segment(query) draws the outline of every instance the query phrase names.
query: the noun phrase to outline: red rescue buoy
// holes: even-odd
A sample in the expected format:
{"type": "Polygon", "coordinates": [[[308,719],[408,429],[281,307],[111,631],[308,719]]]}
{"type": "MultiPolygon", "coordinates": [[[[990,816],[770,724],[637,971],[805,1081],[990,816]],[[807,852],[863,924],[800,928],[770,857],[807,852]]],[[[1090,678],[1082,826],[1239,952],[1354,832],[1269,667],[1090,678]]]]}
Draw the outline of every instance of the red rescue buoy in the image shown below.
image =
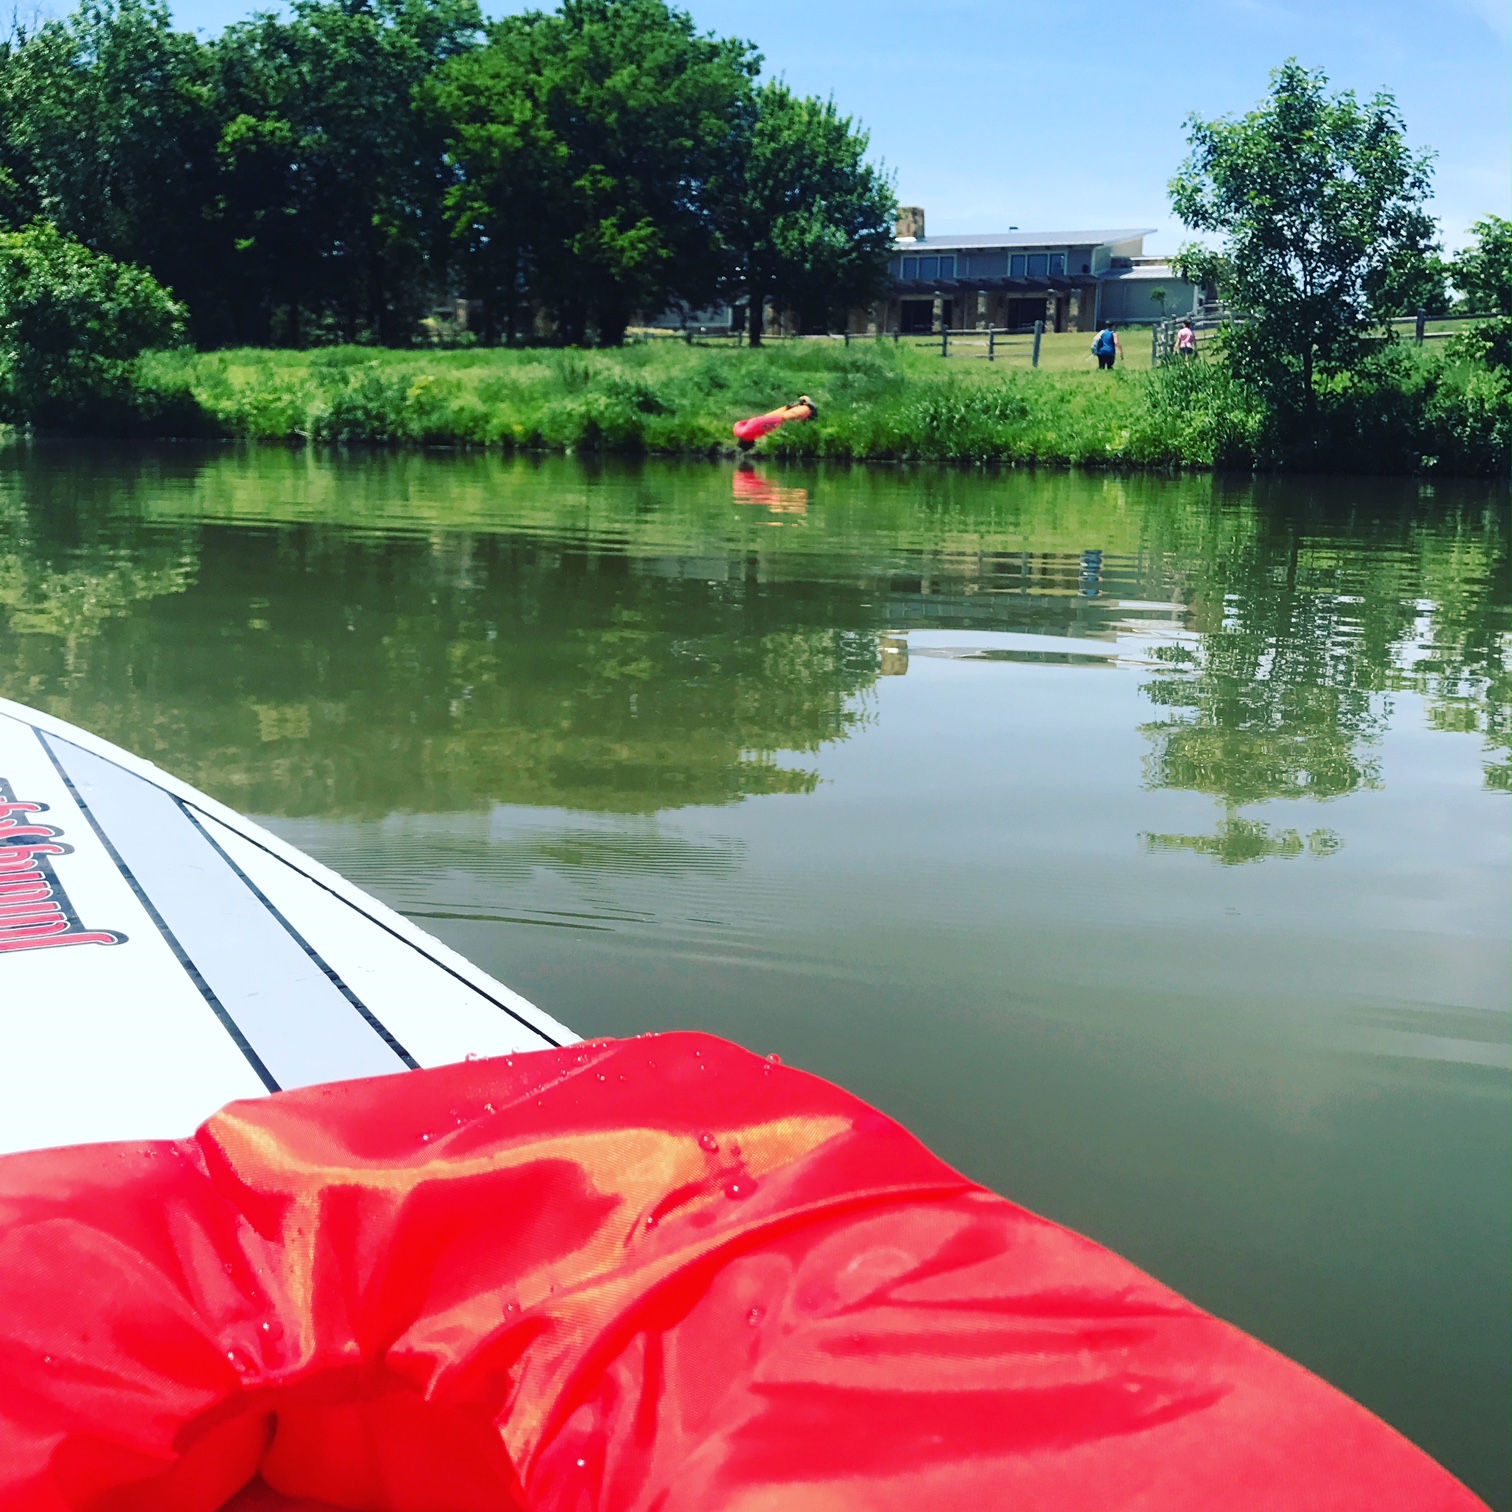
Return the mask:
{"type": "Polygon", "coordinates": [[[1419,1450],[1317,1377],[1196,1307],[1105,1249],[971,1183],[880,1112],[826,1082],[700,1034],[682,1033],[589,1044],[322,1086],[232,1104],[183,1141],[62,1148],[0,1159],[0,1508],[7,1512],[197,1512],[317,1504],[379,1512],[826,1512],[981,1507],[1181,1512],[1474,1512],[1482,1503],[1419,1450]]]}
{"type": "Polygon", "coordinates": [[[817,409],[812,399],[803,394],[793,403],[759,416],[749,418],[735,423],[733,432],[742,450],[748,450],[760,439],[789,421],[807,421],[815,418],[817,409]]]}

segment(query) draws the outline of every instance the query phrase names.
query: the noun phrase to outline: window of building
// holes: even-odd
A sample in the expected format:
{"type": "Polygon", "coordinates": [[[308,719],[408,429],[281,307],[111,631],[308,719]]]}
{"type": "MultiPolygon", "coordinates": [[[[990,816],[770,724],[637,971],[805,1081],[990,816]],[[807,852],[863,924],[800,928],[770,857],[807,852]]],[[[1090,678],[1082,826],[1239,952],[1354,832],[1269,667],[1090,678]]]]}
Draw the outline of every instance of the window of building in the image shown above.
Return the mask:
{"type": "Polygon", "coordinates": [[[1027,265],[1027,276],[1031,278],[1045,278],[1048,274],[1048,255],[1043,253],[1028,254],[1027,265]]]}
{"type": "Polygon", "coordinates": [[[1066,268],[1066,255],[1062,253],[1050,254],[1049,263],[1049,275],[1055,277],[1064,276],[1066,268]]]}
{"type": "Polygon", "coordinates": [[[956,277],[957,259],[954,255],[944,256],[910,256],[901,259],[901,278],[905,281],[922,281],[933,282],[939,279],[952,279],[956,277]]]}
{"type": "Polygon", "coordinates": [[[1015,278],[1024,278],[1026,268],[1026,256],[1022,254],[1013,254],[1010,260],[1010,271],[1009,276],[1015,278]]]}

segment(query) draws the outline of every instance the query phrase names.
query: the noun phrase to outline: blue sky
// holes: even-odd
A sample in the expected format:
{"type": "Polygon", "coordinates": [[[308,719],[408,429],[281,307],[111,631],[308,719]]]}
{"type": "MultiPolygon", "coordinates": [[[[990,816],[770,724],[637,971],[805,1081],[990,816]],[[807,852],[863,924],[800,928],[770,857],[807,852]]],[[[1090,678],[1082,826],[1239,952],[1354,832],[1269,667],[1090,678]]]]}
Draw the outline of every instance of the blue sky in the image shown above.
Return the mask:
{"type": "MultiPolygon", "coordinates": [[[[766,0],[758,6],[727,0],[696,0],[688,6],[702,27],[754,40],[774,72],[804,92],[830,95],[871,130],[874,152],[894,170],[901,200],[926,207],[930,232],[1158,226],[1148,250],[1171,251],[1184,237],[1168,208],[1164,186],[1184,154],[1183,119],[1192,111],[1212,116],[1247,109],[1263,95],[1269,70],[1290,55],[1327,71],[1336,86],[1396,93],[1414,145],[1437,150],[1436,204],[1447,246],[1459,245],[1470,222],[1486,212],[1509,214],[1509,8],[1506,0],[1151,0],[1143,4],[994,3],[990,0],[766,0]]],[[[252,0],[179,0],[173,10],[181,26],[214,31],[252,7],[252,0]]]]}

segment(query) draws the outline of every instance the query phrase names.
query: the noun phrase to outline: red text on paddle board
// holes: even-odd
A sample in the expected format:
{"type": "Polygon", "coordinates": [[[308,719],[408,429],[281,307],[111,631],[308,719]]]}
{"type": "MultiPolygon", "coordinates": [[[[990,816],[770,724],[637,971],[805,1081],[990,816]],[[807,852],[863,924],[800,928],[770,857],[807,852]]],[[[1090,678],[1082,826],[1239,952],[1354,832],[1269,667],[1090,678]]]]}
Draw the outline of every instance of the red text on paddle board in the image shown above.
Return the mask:
{"type": "Polygon", "coordinates": [[[127,937],[118,931],[90,929],[83,926],[53,868],[51,858],[72,852],[72,846],[61,843],[62,829],[49,824],[35,822],[35,816],[46,812],[47,804],[17,799],[9,783],[0,778],[0,953],[85,944],[112,945],[123,942],[127,937]]]}

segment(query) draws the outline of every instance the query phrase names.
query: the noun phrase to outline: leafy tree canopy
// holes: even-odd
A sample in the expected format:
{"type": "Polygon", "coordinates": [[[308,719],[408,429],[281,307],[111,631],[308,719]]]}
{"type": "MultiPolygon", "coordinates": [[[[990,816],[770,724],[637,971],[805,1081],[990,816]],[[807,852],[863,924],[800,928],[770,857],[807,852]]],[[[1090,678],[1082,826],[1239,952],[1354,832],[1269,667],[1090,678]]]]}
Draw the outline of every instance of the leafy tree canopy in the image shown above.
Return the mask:
{"type": "Polygon", "coordinates": [[[553,308],[568,340],[581,340],[591,324],[604,342],[617,343],[636,310],[658,310],[673,301],[705,303],[717,290],[721,268],[708,187],[727,157],[737,113],[760,61],[749,43],[700,34],[689,16],[659,0],[565,0],[559,12],[510,16],[491,28],[487,45],[444,66],[431,89],[432,105],[449,123],[449,147],[458,178],[448,200],[457,237],[490,256],[496,287],[511,304],[516,286],[526,284],[553,308]]]}
{"type": "Polygon", "coordinates": [[[413,104],[415,90],[440,62],[474,45],[483,23],[475,0],[379,0],[358,6],[342,0],[298,0],[289,18],[264,13],[228,30],[217,46],[223,122],[215,150],[222,179],[220,212],[230,237],[237,302],[235,322],[239,339],[267,342],[279,312],[284,312],[283,336],[299,344],[301,315],[330,322],[347,341],[366,331],[392,343],[408,337],[428,292],[435,252],[446,245],[440,215],[443,169],[441,136],[413,104]]]}
{"type": "Polygon", "coordinates": [[[1495,215],[1488,215],[1474,224],[1472,244],[1449,263],[1449,274],[1467,313],[1512,316],[1512,221],[1495,215]]]}
{"type": "Polygon", "coordinates": [[[293,0],[287,13],[258,12],[210,41],[174,29],[166,0],[83,0],[73,14],[0,35],[0,227],[18,228],[44,217],[92,250],[147,268],[186,305],[199,345],[411,340],[427,306],[458,291],[484,299],[485,337],[524,335],[544,308],[562,339],[619,342],[632,317],[758,287],[818,323],[877,289],[888,238],[891,191],[865,159],[866,139],[829,104],[754,86],[760,60],[750,43],[700,32],[689,15],[663,0],[563,0],[559,9],[514,15],[485,30],[477,0],[293,0]]]}
{"type": "Polygon", "coordinates": [[[214,84],[210,50],[191,34],[175,32],[164,0],[85,0],[70,17],[46,21],[31,34],[22,29],[0,56],[0,109],[9,191],[9,221],[13,228],[39,214],[55,222],[63,232],[110,256],[150,266],[163,282],[198,295],[214,275],[206,203],[214,199],[214,84]]]}
{"type": "Polygon", "coordinates": [[[1472,229],[1474,241],[1447,266],[1449,279],[1459,293],[1463,312],[1489,316],[1455,335],[1449,345],[1455,356],[1493,370],[1502,386],[1501,411],[1506,414],[1506,383],[1512,367],[1512,221],[1491,214],[1478,221],[1472,229]]]}
{"type": "Polygon", "coordinates": [[[1434,224],[1423,208],[1430,189],[1430,155],[1411,152],[1393,96],[1382,92],[1363,102],[1350,90],[1329,94],[1327,76],[1291,60],[1274,72],[1268,99],[1243,117],[1188,121],[1189,156],[1169,186],[1173,207],[1186,226],[1222,237],[1220,252],[1189,246],[1180,260],[1188,276],[1203,276],[1214,257],[1225,256],[1228,298],[1249,320],[1234,333],[1233,352],[1238,368],[1282,408],[1312,409],[1315,376],[1343,370],[1358,358],[1362,339],[1384,319],[1415,306],[1433,275],[1434,224]]]}
{"type": "Polygon", "coordinates": [[[735,144],[724,195],[723,233],[732,257],[735,285],[750,298],[749,329],[753,345],[761,340],[765,302],[768,296],[797,311],[804,325],[827,330],[836,316],[881,294],[897,205],[889,178],[866,160],[869,137],[829,101],[795,96],[783,83],[773,81],[758,91],[735,144]]]}

